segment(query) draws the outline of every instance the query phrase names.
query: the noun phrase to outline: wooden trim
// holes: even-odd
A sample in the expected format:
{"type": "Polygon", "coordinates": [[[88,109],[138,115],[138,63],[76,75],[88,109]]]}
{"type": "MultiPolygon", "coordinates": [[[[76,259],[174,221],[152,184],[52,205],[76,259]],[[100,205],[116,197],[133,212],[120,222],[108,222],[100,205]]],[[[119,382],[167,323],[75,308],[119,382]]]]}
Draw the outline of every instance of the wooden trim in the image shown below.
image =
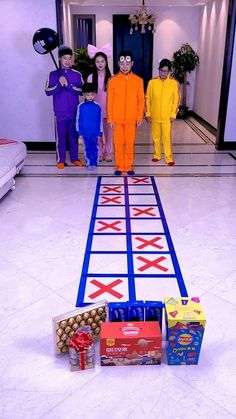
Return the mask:
{"type": "Polygon", "coordinates": [[[216,136],[217,132],[217,129],[210,124],[205,120],[193,111],[189,111],[188,114],[188,115],[193,117],[194,118],[202,125],[212,134],[216,136]]]}
{"type": "Polygon", "coordinates": [[[62,0],[55,0],[56,12],[56,13],[57,31],[59,39],[59,45],[62,45],[63,43],[63,31],[62,27],[63,19],[63,7],[62,0]]]}

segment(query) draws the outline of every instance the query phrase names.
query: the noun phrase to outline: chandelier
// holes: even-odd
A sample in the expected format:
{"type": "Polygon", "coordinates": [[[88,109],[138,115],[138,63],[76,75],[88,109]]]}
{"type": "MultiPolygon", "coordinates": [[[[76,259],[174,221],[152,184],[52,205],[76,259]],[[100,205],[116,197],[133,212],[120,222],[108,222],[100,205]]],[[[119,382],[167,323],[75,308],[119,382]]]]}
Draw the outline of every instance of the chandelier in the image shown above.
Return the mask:
{"type": "Polygon", "coordinates": [[[130,14],[129,18],[131,26],[130,29],[130,34],[132,35],[135,29],[136,32],[139,28],[138,24],[139,25],[141,25],[141,32],[142,34],[146,33],[146,28],[154,33],[155,31],[155,24],[156,18],[153,12],[148,12],[144,0],[142,2],[142,6],[139,7],[134,13],[130,14]]]}

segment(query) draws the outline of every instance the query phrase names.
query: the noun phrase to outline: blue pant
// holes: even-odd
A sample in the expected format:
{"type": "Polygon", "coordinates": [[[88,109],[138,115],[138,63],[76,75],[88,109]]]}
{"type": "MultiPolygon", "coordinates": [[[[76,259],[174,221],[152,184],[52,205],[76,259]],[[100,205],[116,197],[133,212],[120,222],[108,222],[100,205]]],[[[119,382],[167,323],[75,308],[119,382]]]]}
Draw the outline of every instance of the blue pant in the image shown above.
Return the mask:
{"type": "Polygon", "coordinates": [[[96,166],[97,166],[98,156],[98,141],[96,136],[95,135],[92,135],[88,136],[84,136],[84,141],[85,153],[86,157],[87,165],[96,166]]]}
{"type": "Polygon", "coordinates": [[[56,121],[55,125],[56,131],[56,146],[57,162],[65,163],[66,159],[66,142],[68,138],[69,146],[70,159],[72,163],[73,162],[78,161],[79,157],[78,156],[78,138],[75,125],[75,118],[70,117],[64,118],[56,117],[56,121]]]}

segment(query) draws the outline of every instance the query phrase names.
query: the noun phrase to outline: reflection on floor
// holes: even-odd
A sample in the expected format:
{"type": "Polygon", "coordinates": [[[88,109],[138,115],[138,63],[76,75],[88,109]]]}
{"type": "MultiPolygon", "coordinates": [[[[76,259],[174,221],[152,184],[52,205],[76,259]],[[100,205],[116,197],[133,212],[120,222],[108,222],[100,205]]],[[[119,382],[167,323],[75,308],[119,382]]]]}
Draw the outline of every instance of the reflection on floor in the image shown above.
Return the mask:
{"type": "MultiPolygon", "coordinates": [[[[165,351],[161,366],[101,367],[98,361],[95,370],[70,373],[67,357],[54,358],[51,319],[58,314],[72,310],[75,306],[98,175],[113,177],[113,164],[103,164],[92,172],[88,169],[69,166],[62,171],[56,170],[54,153],[34,152],[29,153],[22,174],[16,178],[16,189],[5,196],[0,202],[0,240],[1,352],[0,359],[1,387],[0,417],[4,419],[67,419],[71,418],[88,419],[102,419],[110,415],[115,419],[128,419],[186,418],[186,413],[191,419],[206,418],[232,418],[236,416],[235,384],[235,330],[236,234],[235,212],[236,204],[236,151],[217,151],[214,146],[214,139],[205,129],[190,127],[193,122],[176,121],[173,132],[173,146],[176,166],[168,168],[163,161],[156,164],[151,162],[152,148],[147,125],[142,126],[137,135],[135,169],[138,176],[154,176],[180,267],[189,295],[199,296],[206,313],[207,322],[199,365],[190,367],[171,367],[166,364],[165,351]]],[[[99,273],[105,261],[97,258],[92,269],[99,273]]],[[[116,254],[112,261],[113,266],[121,267],[120,255],[116,254]]]]}

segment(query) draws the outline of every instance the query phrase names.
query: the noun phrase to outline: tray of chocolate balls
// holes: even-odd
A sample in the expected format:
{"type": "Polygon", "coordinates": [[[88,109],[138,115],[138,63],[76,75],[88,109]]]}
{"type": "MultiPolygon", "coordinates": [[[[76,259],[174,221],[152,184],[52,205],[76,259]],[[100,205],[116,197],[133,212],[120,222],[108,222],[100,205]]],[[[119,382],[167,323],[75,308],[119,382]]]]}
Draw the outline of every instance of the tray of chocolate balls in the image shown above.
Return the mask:
{"type": "Polygon", "coordinates": [[[78,328],[82,328],[88,325],[90,326],[92,338],[95,342],[100,336],[100,327],[103,322],[109,321],[108,316],[108,303],[105,299],[96,303],[81,307],[77,308],[74,310],[60,315],[53,318],[53,330],[54,344],[55,354],[59,355],[63,354],[68,353],[69,349],[68,345],[70,340],[74,335],[78,328]]]}

